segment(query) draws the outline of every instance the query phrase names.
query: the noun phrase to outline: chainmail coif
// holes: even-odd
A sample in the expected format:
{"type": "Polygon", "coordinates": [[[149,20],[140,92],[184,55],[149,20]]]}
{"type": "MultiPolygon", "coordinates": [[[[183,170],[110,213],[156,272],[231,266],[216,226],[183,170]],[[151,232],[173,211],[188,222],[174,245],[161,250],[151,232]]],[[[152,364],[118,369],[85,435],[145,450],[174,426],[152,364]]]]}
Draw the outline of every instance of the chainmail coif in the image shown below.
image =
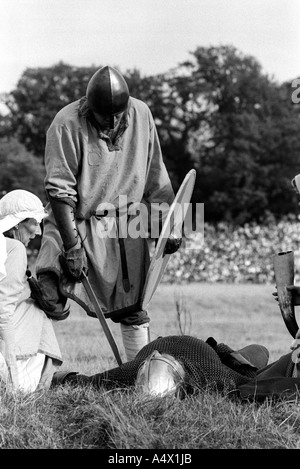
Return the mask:
{"type": "Polygon", "coordinates": [[[238,386],[247,382],[255,377],[257,369],[249,365],[242,364],[229,355],[233,350],[225,344],[217,344],[212,338],[206,342],[200,339],[189,336],[169,336],[159,338],[144,346],[137,355],[135,359],[122,365],[104,372],[90,376],[80,375],[81,374],[69,376],[66,381],[75,384],[91,384],[97,387],[102,387],[109,389],[124,387],[134,385],[138,370],[140,366],[149,355],[155,350],[161,353],[166,353],[175,357],[183,366],[186,373],[184,390],[188,393],[203,389],[211,388],[218,391],[225,391],[227,392],[235,390],[238,386]]]}

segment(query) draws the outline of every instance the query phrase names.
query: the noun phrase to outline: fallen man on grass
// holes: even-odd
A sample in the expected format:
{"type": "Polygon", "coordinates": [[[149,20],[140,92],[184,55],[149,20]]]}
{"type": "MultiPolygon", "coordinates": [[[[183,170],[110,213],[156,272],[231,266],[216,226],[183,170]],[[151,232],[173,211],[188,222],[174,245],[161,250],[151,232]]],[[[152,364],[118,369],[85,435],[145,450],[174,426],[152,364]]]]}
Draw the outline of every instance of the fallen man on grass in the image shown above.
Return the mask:
{"type": "Polygon", "coordinates": [[[276,398],[281,397],[296,398],[300,384],[300,379],[297,374],[297,365],[295,361],[295,351],[287,354],[274,363],[268,364],[269,354],[267,349],[263,345],[251,344],[236,352],[223,343],[218,343],[211,337],[204,341],[194,337],[184,336],[173,336],[161,337],[153,341],[142,348],[135,359],[115,368],[89,376],[75,372],[61,371],[55,373],[52,383],[52,387],[63,384],[74,385],[89,385],[101,389],[117,389],[129,387],[139,388],[143,392],[155,396],[161,396],[172,394],[181,398],[193,393],[205,391],[217,391],[243,399],[260,401],[266,398],[276,398]]]}

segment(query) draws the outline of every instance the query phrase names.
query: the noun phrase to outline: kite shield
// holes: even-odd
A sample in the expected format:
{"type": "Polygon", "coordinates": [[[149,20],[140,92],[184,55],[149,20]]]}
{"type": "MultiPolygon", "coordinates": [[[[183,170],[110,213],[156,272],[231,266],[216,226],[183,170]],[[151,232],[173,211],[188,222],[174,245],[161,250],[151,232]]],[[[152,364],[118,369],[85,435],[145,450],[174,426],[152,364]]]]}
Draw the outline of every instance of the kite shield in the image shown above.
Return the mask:
{"type": "Polygon", "coordinates": [[[170,233],[181,233],[183,224],[188,208],[194,188],[196,175],[196,171],[192,169],[186,175],[181,185],[171,206],[165,221],[153,255],[151,261],[147,275],[142,295],[141,308],[146,310],[150,302],[163,275],[171,254],[163,254],[166,243],[170,233]]]}

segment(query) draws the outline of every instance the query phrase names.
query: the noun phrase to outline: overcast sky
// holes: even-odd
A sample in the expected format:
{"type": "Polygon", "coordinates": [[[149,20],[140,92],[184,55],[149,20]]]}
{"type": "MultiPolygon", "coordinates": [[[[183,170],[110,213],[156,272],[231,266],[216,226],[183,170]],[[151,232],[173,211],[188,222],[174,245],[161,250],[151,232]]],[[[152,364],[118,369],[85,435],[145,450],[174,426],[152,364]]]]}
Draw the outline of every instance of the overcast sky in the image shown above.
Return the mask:
{"type": "Polygon", "coordinates": [[[234,45],[243,53],[253,55],[261,63],[263,70],[280,82],[300,77],[300,0],[0,0],[0,92],[8,92],[13,89],[24,70],[28,67],[44,67],[51,66],[61,60],[68,64],[77,66],[106,65],[118,66],[122,72],[137,67],[144,75],[165,72],[188,58],[190,53],[200,46],[234,45]]]}

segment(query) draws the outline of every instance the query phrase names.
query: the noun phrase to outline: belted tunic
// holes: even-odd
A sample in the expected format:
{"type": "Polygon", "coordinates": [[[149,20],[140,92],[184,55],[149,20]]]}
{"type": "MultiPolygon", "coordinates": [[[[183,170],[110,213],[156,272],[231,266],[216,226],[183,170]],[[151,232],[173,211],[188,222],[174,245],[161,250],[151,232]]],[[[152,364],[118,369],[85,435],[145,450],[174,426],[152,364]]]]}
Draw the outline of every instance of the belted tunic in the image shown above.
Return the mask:
{"type": "MultiPolygon", "coordinates": [[[[113,139],[101,133],[92,123],[87,115],[80,113],[81,100],[76,101],[63,108],[55,117],[47,133],[45,156],[46,177],[44,186],[51,197],[68,200],[74,203],[77,227],[85,247],[89,264],[89,279],[105,315],[118,323],[132,312],[139,311],[141,296],[149,264],[149,253],[147,236],[137,235],[139,228],[141,234],[148,230],[137,227],[137,212],[130,213],[135,204],[144,203],[148,208],[152,203],[170,205],[174,199],[174,192],[163,160],[156,128],[151,112],[147,105],[140,100],[130,97],[128,108],[123,118],[121,129],[113,139]],[[122,232],[120,236],[120,212],[127,223],[122,224],[122,232]]],[[[44,221],[43,239],[36,266],[37,273],[50,270],[56,272],[62,279],[60,286],[63,293],[83,306],[91,316],[95,316],[81,282],[71,283],[62,277],[59,259],[63,246],[50,205],[46,207],[48,214],[44,221]]]]}

